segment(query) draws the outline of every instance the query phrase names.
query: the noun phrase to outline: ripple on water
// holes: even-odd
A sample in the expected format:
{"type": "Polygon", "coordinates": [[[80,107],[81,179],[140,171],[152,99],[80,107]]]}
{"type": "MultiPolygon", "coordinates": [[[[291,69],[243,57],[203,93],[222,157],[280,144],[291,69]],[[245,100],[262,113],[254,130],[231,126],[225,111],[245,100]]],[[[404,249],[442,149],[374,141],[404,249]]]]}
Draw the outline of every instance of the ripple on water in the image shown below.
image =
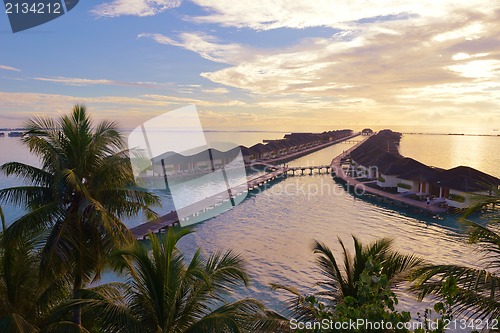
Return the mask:
{"type": "MultiPolygon", "coordinates": [[[[182,246],[189,252],[197,246],[202,246],[205,252],[211,253],[221,249],[233,249],[243,255],[252,279],[252,284],[249,290],[240,290],[237,295],[255,297],[278,309],[282,307],[287,298],[287,293],[270,290],[269,283],[278,283],[297,287],[301,290],[310,292],[321,276],[315,268],[311,246],[314,239],[324,242],[339,256],[341,250],[337,238],[342,239],[347,247],[352,250],[352,234],[364,242],[369,242],[381,237],[389,237],[395,239],[395,248],[401,252],[412,253],[438,263],[452,263],[469,265],[477,261],[479,255],[471,250],[471,245],[464,243],[456,220],[449,218],[442,220],[425,219],[393,208],[374,204],[354,197],[345,191],[328,176],[315,176],[311,177],[291,177],[275,185],[276,189],[267,191],[251,196],[241,204],[226,213],[196,226],[196,232],[183,242],[182,246]],[[329,193],[318,193],[312,196],[300,190],[300,187],[311,188],[322,187],[327,188],[326,184],[332,188],[329,193]]],[[[414,312],[422,310],[426,307],[402,290],[400,307],[414,312]]]]}
{"type": "MultiPolygon", "coordinates": [[[[355,235],[365,243],[381,237],[395,238],[395,247],[402,252],[412,253],[437,263],[453,263],[471,266],[482,258],[471,245],[465,243],[459,226],[454,218],[435,220],[426,218],[372,201],[360,200],[347,193],[328,176],[300,176],[289,178],[258,194],[250,194],[248,199],[230,211],[195,226],[196,232],[182,240],[180,246],[188,258],[201,246],[205,254],[227,249],[233,249],[245,258],[252,281],[250,289],[240,289],[234,297],[248,296],[263,300],[276,309],[283,309],[287,294],[270,290],[269,283],[280,283],[298,287],[301,291],[310,292],[321,276],[315,267],[311,246],[313,238],[328,244],[337,256],[341,252],[336,237],[343,239],[347,247],[352,249],[351,234],[355,235]]],[[[442,136],[437,141],[435,136],[406,136],[401,143],[402,153],[423,162],[444,167],[453,167],[461,164],[470,165],[488,173],[498,175],[499,155],[490,155],[498,147],[498,138],[488,138],[477,144],[477,138],[442,136]],[[468,142],[472,143],[470,149],[464,149],[468,142]],[[421,144],[425,138],[429,143],[421,144]],[[458,151],[450,148],[457,147],[458,151]]],[[[0,141],[0,164],[12,160],[35,164],[34,158],[15,140],[6,137],[0,141]]],[[[332,158],[351,146],[344,144],[339,144],[290,162],[289,166],[328,164],[332,158]]],[[[420,303],[402,289],[400,293],[400,308],[416,312],[432,305],[428,303],[420,303]]],[[[22,209],[15,207],[4,207],[8,221],[12,221],[23,213],[22,209]]],[[[170,194],[160,192],[165,205],[159,212],[166,213],[173,209],[170,194]]],[[[0,177],[0,188],[20,185],[19,179],[0,177]]],[[[142,218],[126,221],[127,225],[132,226],[139,224],[142,218]]],[[[117,278],[115,274],[107,274],[105,281],[111,281],[117,278]]]]}

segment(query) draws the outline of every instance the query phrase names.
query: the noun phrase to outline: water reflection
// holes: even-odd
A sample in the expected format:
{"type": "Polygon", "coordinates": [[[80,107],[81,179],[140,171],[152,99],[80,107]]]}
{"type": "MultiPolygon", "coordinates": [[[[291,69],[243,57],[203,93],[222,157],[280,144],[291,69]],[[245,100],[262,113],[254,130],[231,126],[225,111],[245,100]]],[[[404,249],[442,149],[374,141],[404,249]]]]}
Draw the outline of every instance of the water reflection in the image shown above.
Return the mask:
{"type": "MultiPolygon", "coordinates": [[[[348,193],[328,175],[322,176],[311,176],[291,177],[275,185],[275,189],[282,189],[281,194],[275,194],[271,191],[254,194],[239,206],[219,216],[197,226],[195,234],[186,239],[182,246],[188,253],[193,253],[197,246],[201,246],[209,253],[222,248],[232,248],[242,253],[248,262],[248,269],[254,279],[251,296],[263,298],[270,305],[278,308],[283,306],[284,295],[270,291],[269,284],[273,282],[298,286],[304,291],[313,286],[318,277],[315,273],[314,258],[311,252],[311,241],[316,239],[327,243],[335,253],[340,253],[337,237],[341,238],[350,246],[349,238],[354,234],[364,242],[369,242],[381,237],[394,237],[396,249],[409,253],[413,253],[437,263],[451,263],[469,265],[479,260],[479,255],[473,253],[471,245],[465,244],[459,226],[453,217],[443,220],[423,219],[393,208],[373,204],[355,197],[348,193]],[[338,189],[334,194],[320,194],[309,197],[300,190],[288,195],[282,195],[286,191],[293,191],[297,184],[319,187],[326,183],[338,189]]],[[[403,306],[419,310],[421,306],[408,296],[403,296],[403,306]]]]}

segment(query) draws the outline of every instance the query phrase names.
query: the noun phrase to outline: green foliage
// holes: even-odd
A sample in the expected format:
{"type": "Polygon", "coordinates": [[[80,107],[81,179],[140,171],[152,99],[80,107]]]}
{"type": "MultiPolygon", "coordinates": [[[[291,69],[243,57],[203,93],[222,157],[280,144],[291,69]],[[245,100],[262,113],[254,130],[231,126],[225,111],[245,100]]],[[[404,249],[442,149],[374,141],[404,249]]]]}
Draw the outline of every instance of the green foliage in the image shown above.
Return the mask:
{"type": "Polygon", "coordinates": [[[360,279],[363,271],[370,260],[373,260],[381,264],[381,274],[385,275],[391,284],[394,285],[402,281],[410,270],[420,265],[422,260],[415,256],[403,254],[393,250],[393,242],[391,239],[383,238],[369,244],[362,244],[357,238],[353,236],[355,254],[352,257],[341,239],[338,240],[342,249],[342,261],[344,264],[342,268],[338,263],[332,252],[325,244],[316,241],[313,249],[314,253],[318,255],[317,263],[325,279],[318,283],[325,288],[324,295],[333,303],[348,296],[352,296],[356,297],[358,288],[356,284],[360,279]]]}
{"type": "Polygon", "coordinates": [[[373,325],[376,323],[384,322],[388,328],[393,327],[393,329],[386,329],[385,332],[406,332],[406,330],[396,330],[396,324],[401,323],[409,322],[411,317],[409,312],[399,312],[394,308],[398,303],[396,295],[391,291],[389,281],[386,275],[381,274],[382,268],[381,264],[370,260],[367,264],[360,277],[360,280],[356,282],[358,288],[357,297],[348,296],[341,303],[337,305],[333,313],[334,317],[334,321],[341,322],[356,321],[360,319],[367,321],[366,325],[362,325],[354,330],[339,330],[339,332],[374,332],[373,325]]]}
{"type": "Polygon", "coordinates": [[[448,195],[448,199],[454,201],[462,203],[465,202],[466,198],[463,196],[456,194],[451,193],[448,195]]]}
{"type": "Polygon", "coordinates": [[[55,323],[48,319],[54,308],[70,295],[70,286],[63,278],[53,274],[50,279],[40,279],[37,273],[39,265],[39,254],[35,249],[36,238],[19,239],[16,243],[7,245],[1,232],[0,235],[0,332],[5,333],[32,332],[38,332],[42,329],[47,329],[55,323]]]}
{"type": "MultiPolygon", "coordinates": [[[[331,250],[325,244],[315,241],[313,249],[318,256],[317,263],[324,279],[317,282],[323,289],[318,294],[305,296],[293,288],[280,285],[272,285],[276,289],[282,289],[292,294],[289,303],[289,317],[304,322],[316,322],[320,323],[323,319],[335,321],[354,320],[361,318],[368,320],[408,321],[410,318],[408,313],[400,313],[395,310],[397,298],[390,288],[403,281],[410,271],[421,264],[422,260],[412,255],[405,255],[392,250],[392,239],[380,239],[372,243],[364,245],[353,235],[355,253],[352,257],[343,242],[339,239],[342,250],[342,257],[343,267],[339,265],[331,250]]],[[[311,332],[323,332],[320,328],[311,332]]],[[[371,327],[366,327],[368,332],[371,327]]]]}
{"type": "MultiPolygon", "coordinates": [[[[94,126],[84,106],[76,105],[70,115],[63,116],[56,121],[52,119],[37,117],[26,123],[27,131],[22,138],[23,144],[27,146],[30,152],[40,159],[41,168],[17,162],[5,163],[0,169],[8,176],[18,176],[28,185],[0,190],[0,199],[22,207],[28,212],[13,222],[5,232],[4,239],[8,247],[34,232],[43,235],[40,256],[40,274],[47,277],[56,274],[65,274],[73,280],[74,297],[78,298],[77,292],[87,284],[98,279],[106,264],[108,254],[115,248],[131,241],[132,237],[127,227],[121,221],[121,217],[134,216],[143,211],[148,217],[156,216],[149,206],[158,203],[158,197],[136,187],[124,141],[114,122],[104,121],[94,126]]],[[[75,309],[74,323],[79,323],[79,312],[75,309]]]]}
{"type": "MultiPolygon", "coordinates": [[[[488,215],[490,219],[489,224],[485,226],[465,219],[461,222],[466,226],[470,242],[476,244],[478,248],[484,255],[480,263],[484,267],[480,268],[448,264],[442,265],[425,265],[414,272],[411,277],[413,281],[412,289],[421,299],[430,294],[437,295],[445,299],[447,290],[446,285],[450,280],[456,282],[456,288],[453,292],[453,314],[457,315],[466,312],[474,318],[481,319],[500,319],[500,242],[499,215],[498,211],[488,215]]],[[[466,217],[473,212],[495,204],[500,204],[500,194],[498,190],[493,190],[491,196],[477,196],[475,204],[467,213],[466,217]]]]}
{"type": "MultiPolygon", "coordinates": [[[[175,230],[170,228],[167,235],[156,236],[150,233],[148,243],[138,242],[126,248],[116,251],[113,256],[116,267],[128,276],[128,281],[123,285],[114,284],[101,286],[84,292],[81,298],[66,304],[66,312],[76,303],[83,307],[83,319],[90,318],[94,325],[94,330],[99,329],[106,332],[197,332],[275,332],[285,320],[276,314],[268,310],[258,301],[251,299],[243,299],[230,303],[224,299],[237,288],[245,287],[249,281],[241,256],[230,251],[218,253],[204,258],[199,249],[188,263],[176,245],[181,238],[192,232],[188,229],[175,230]]],[[[60,317],[64,317],[64,307],[60,313],[60,317]]]]}
{"type": "Polygon", "coordinates": [[[41,162],[41,168],[16,162],[5,163],[0,169],[7,175],[20,177],[28,185],[0,190],[0,199],[22,207],[28,212],[6,228],[3,220],[0,248],[0,332],[7,332],[145,332],[248,332],[273,331],[282,324],[282,318],[266,309],[260,302],[248,298],[228,304],[224,298],[236,288],[246,287],[248,280],[241,257],[230,251],[203,258],[199,249],[189,263],[175,245],[189,230],[169,231],[164,240],[150,234],[151,249],[144,244],[135,242],[120,218],[134,216],[143,211],[149,217],[157,216],[149,207],[160,202],[157,197],[137,187],[123,139],[113,122],[102,122],[94,126],[84,107],[76,105],[71,114],[58,119],[34,118],[26,124],[28,130],[22,141],[41,162]],[[111,263],[109,254],[121,248],[114,256],[114,263],[131,278],[127,283],[85,288],[90,283],[98,280],[103,269],[111,263]]]}
{"type": "Polygon", "coordinates": [[[454,308],[460,293],[457,282],[454,278],[449,278],[442,284],[441,289],[443,300],[434,304],[433,309],[425,309],[423,314],[417,312],[417,321],[413,321],[410,312],[401,312],[396,309],[398,302],[397,296],[390,288],[389,281],[385,275],[381,274],[382,266],[379,262],[369,260],[359,279],[356,283],[358,288],[356,296],[346,296],[338,303],[333,305],[319,295],[311,295],[299,298],[292,312],[296,319],[294,332],[302,333],[311,332],[316,333],[339,332],[348,332],[371,333],[377,331],[385,332],[432,333],[445,333],[449,327],[453,327],[454,317],[454,308]],[[410,328],[416,329],[412,332],[410,328]],[[303,324],[299,326],[298,322],[303,324]]]}
{"type": "Polygon", "coordinates": [[[430,309],[425,309],[423,316],[419,313],[417,313],[419,320],[423,327],[415,329],[414,333],[446,333],[447,324],[451,323],[453,319],[453,306],[455,302],[455,299],[459,292],[456,279],[450,276],[443,284],[441,288],[441,293],[445,301],[441,301],[434,304],[433,310],[438,316],[434,321],[430,319],[432,312],[430,309]]]}
{"type": "Polygon", "coordinates": [[[406,189],[411,190],[412,186],[408,184],[404,183],[398,183],[397,185],[398,187],[406,189]]]}
{"type": "Polygon", "coordinates": [[[409,332],[406,330],[396,329],[398,323],[405,323],[410,321],[411,317],[408,312],[399,312],[395,308],[398,302],[396,295],[390,289],[390,285],[389,280],[385,275],[381,274],[382,266],[376,261],[369,260],[359,279],[356,283],[357,287],[357,294],[354,296],[346,296],[338,303],[333,305],[322,299],[320,295],[316,296],[310,295],[301,299],[301,307],[310,309],[309,310],[313,317],[306,319],[313,327],[310,329],[306,328],[294,330],[294,332],[312,332],[316,333],[337,332],[356,332],[363,333],[377,331],[373,328],[383,321],[385,329],[381,331],[386,332],[409,332]],[[335,323],[345,323],[346,326],[335,326],[335,323]],[[352,326],[346,325],[352,322],[352,326]]]}
{"type": "Polygon", "coordinates": [[[380,182],[385,182],[385,178],[381,176],[376,179],[380,182]]]}

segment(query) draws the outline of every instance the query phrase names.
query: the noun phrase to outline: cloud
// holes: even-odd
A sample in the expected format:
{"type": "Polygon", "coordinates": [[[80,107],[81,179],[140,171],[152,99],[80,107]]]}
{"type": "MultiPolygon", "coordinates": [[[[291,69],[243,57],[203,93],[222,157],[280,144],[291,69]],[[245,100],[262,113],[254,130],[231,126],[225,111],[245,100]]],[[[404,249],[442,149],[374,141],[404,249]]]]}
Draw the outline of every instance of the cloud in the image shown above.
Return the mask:
{"type": "Polygon", "coordinates": [[[20,69],[8,66],[0,65],[0,70],[16,71],[21,71],[20,69]]]}
{"type": "MultiPolygon", "coordinates": [[[[249,107],[246,103],[237,99],[207,100],[188,98],[166,95],[112,96],[101,96],[87,97],[56,94],[26,92],[20,93],[4,92],[0,91],[0,119],[7,126],[22,126],[23,121],[33,116],[40,115],[51,117],[57,117],[68,112],[75,103],[85,104],[93,114],[96,119],[118,119],[121,125],[127,127],[134,127],[146,120],[170,110],[191,104],[195,104],[203,111],[212,108],[232,110],[236,107],[249,107]]],[[[232,122],[234,126],[238,126],[242,117],[232,119],[226,119],[226,121],[232,122]]],[[[212,118],[214,126],[221,123],[216,121],[222,117],[209,117],[207,113],[204,118],[212,118]]]]}
{"type": "MultiPolygon", "coordinates": [[[[354,115],[362,115],[366,119],[376,119],[382,123],[407,123],[417,124],[435,114],[442,115],[435,122],[454,122],[473,123],[497,113],[500,106],[500,42],[498,38],[500,34],[500,7],[490,2],[475,0],[448,8],[445,2],[428,2],[398,13],[418,13],[401,19],[402,15],[387,20],[377,19],[360,22],[346,22],[357,18],[345,16],[343,30],[326,37],[305,38],[290,46],[278,48],[259,48],[239,43],[229,43],[216,37],[202,33],[185,33],[172,37],[156,34],[146,35],[160,43],[180,47],[197,53],[203,58],[228,65],[220,70],[202,72],[201,76],[215,83],[244,90],[251,98],[247,103],[275,113],[283,112],[284,118],[305,119],[304,112],[310,112],[312,117],[333,117],[347,121],[354,115]],[[431,8],[439,8],[436,13],[431,8]]],[[[227,20],[239,21],[255,29],[267,30],[274,27],[272,21],[281,26],[298,27],[322,25],[321,20],[314,20],[304,7],[304,15],[289,15],[290,20],[301,18],[306,22],[302,25],[268,18],[284,13],[271,10],[281,1],[261,3],[256,0],[256,12],[251,4],[246,19],[238,16],[239,2],[220,10],[220,14],[235,11],[236,17],[214,17],[215,10],[206,16],[221,25],[240,26],[227,20]]],[[[195,1],[214,8],[224,2],[195,1]]],[[[368,12],[350,14],[365,18],[372,17],[368,12]]],[[[292,10],[298,12],[295,1],[285,12],[292,10]]],[[[371,14],[390,15],[389,11],[371,14]]],[[[322,6],[326,13],[330,10],[328,6],[322,6]]],[[[399,1],[402,6],[411,1],[399,1]]],[[[324,15],[318,12],[313,15],[324,15]]]]}
{"type": "Polygon", "coordinates": [[[180,0],[114,0],[114,1],[98,5],[94,9],[90,10],[92,14],[99,17],[115,17],[127,15],[138,16],[144,17],[145,16],[152,16],[163,12],[169,9],[178,7],[182,4],[180,0]]]}
{"type": "Polygon", "coordinates": [[[154,88],[164,86],[171,86],[171,84],[158,83],[154,82],[130,82],[118,81],[106,79],[91,79],[79,78],[57,77],[35,77],[34,80],[47,82],[60,83],[65,85],[74,86],[84,86],[103,85],[122,86],[141,87],[154,88]]]}
{"type": "Polygon", "coordinates": [[[239,44],[231,43],[223,43],[216,37],[204,33],[196,32],[184,32],[179,35],[179,40],[175,40],[171,38],[161,34],[143,33],[138,35],[138,38],[149,38],[161,44],[176,46],[198,53],[202,57],[213,62],[226,63],[233,63],[242,61],[246,56],[248,49],[239,44]]]}
{"type": "Polygon", "coordinates": [[[63,95],[59,94],[35,93],[26,92],[20,93],[4,92],[0,91],[0,99],[2,102],[0,106],[0,118],[5,125],[14,127],[21,126],[29,118],[40,115],[50,117],[58,117],[68,112],[77,103],[86,105],[92,113],[96,120],[109,119],[117,119],[122,126],[130,127],[134,127],[139,124],[147,118],[165,111],[167,104],[162,102],[140,97],[114,96],[87,97],[63,95]]]}
{"type": "Polygon", "coordinates": [[[72,96],[68,95],[44,93],[24,92],[20,93],[4,92],[0,91],[0,100],[2,100],[0,108],[0,114],[11,112],[22,112],[28,114],[40,112],[49,114],[68,105],[79,103],[94,103],[99,104],[116,105],[123,109],[125,105],[132,106],[138,105],[155,106],[164,106],[165,104],[139,97],[111,96],[89,97],[72,96]]]}
{"type": "Polygon", "coordinates": [[[166,105],[186,105],[193,104],[198,106],[215,107],[228,107],[237,106],[242,107],[248,104],[240,100],[235,99],[229,100],[206,100],[174,96],[170,95],[146,94],[141,97],[154,101],[162,102],[166,105]]]}
{"type": "Polygon", "coordinates": [[[467,78],[486,79],[491,79],[500,78],[500,60],[489,59],[487,60],[477,60],[466,62],[459,64],[448,66],[449,69],[460,74],[462,76],[467,78]]]}
{"type": "Polygon", "coordinates": [[[412,0],[380,0],[374,1],[358,0],[342,1],[320,0],[313,1],[307,0],[276,0],[272,1],[266,0],[238,1],[230,0],[191,0],[204,9],[208,14],[194,17],[190,17],[186,19],[199,23],[212,23],[224,26],[243,28],[249,28],[257,30],[266,30],[282,28],[294,28],[299,29],[322,26],[335,27],[345,27],[346,23],[364,20],[370,22],[387,19],[399,20],[414,16],[441,18],[445,17],[451,9],[480,10],[485,13],[496,7],[494,1],[482,0],[457,1],[453,0],[422,0],[418,1],[412,0]]]}
{"type": "MultiPolygon", "coordinates": [[[[204,114],[217,126],[219,120],[228,117],[227,124],[245,126],[228,112],[240,109],[259,125],[271,127],[278,124],[287,130],[304,126],[314,128],[320,118],[323,125],[374,123],[387,124],[403,123],[410,125],[431,121],[473,123],[483,119],[496,119],[500,105],[500,5],[496,1],[478,0],[463,1],[449,0],[400,0],[304,1],[275,1],[191,0],[205,11],[203,15],[184,17],[194,23],[208,23],[224,27],[238,27],[216,36],[218,28],[210,32],[182,32],[178,34],[142,33],[137,38],[147,38],[171,48],[180,47],[218,65],[209,64],[200,76],[216,84],[174,86],[175,94],[152,94],[136,96],[111,96],[77,99],[60,98],[66,103],[82,101],[114,115],[125,108],[139,114],[174,108],[195,103],[204,111],[215,112],[204,114]],[[250,41],[260,38],[279,38],[281,32],[287,39],[287,47],[258,47],[234,41],[241,35],[250,41]],[[295,29],[302,29],[300,36],[306,35],[309,27],[328,27],[336,29],[321,29],[321,37],[307,38],[290,42],[295,29]],[[238,88],[238,98],[228,92],[237,92],[220,86],[238,88]],[[206,93],[207,100],[198,99],[194,93],[206,93]],[[271,33],[267,30],[285,28],[271,33]],[[248,31],[246,27],[260,32],[248,31]],[[223,38],[229,35],[232,41],[223,38]]],[[[160,4],[178,6],[179,1],[112,1],[95,8],[97,16],[152,15],[166,8],[160,4]]],[[[153,82],[123,82],[111,80],[57,77],[46,77],[39,80],[79,86],[108,85],[150,87],[163,86],[153,82]]],[[[49,110],[53,96],[39,96],[32,102],[39,107],[49,110]]],[[[19,103],[30,96],[18,95],[9,98],[9,103],[19,103]]]]}
{"type": "Polygon", "coordinates": [[[205,93],[216,94],[225,94],[229,93],[229,91],[228,89],[219,87],[220,88],[206,89],[205,89],[201,91],[205,93]]]}
{"type": "MultiPolygon", "coordinates": [[[[444,21],[440,19],[379,22],[372,24],[369,28],[346,31],[328,38],[305,39],[291,47],[273,50],[249,48],[239,44],[239,53],[244,55],[239,61],[232,57],[224,59],[230,66],[220,70],[201,73],[202,77],[223,85],[244,89],[257,94],[297,94],[315,96],[333,95],[348,98],[367,98],[379,101],[391,99],[402,89],[410,87],[423,87],[451,83],[463,83],[475,78],[491,79],[498,78],[498,63],[500,55],[497,36],[500,32],[500,28],[497,24],[500,15],[500,11],[491,15],[472,13],[449,14],[450,20],[444,21]],[[445,31],[460,31],[465,32],[458,38],[435,39],[445,31]],[[460,28],[481,25],[482,32],[460,28]]],[[[216,43],[212,42],[209,49],[210,53],[217,53],[216,43]]],[[[188,48],[203,55],[202,42],[198,49],[188,48]]],[[[183,43],[178,45],[188,49],[183,43]]]]}

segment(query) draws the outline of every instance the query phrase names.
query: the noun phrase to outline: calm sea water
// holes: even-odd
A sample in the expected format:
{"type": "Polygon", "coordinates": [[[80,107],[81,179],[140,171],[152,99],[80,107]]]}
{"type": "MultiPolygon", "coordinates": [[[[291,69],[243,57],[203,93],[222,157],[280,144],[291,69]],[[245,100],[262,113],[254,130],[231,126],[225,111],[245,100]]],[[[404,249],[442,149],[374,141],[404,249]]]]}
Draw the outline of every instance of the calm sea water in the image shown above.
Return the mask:
{"type": "MultiPolygon", "coordinates": [[[[394,239],[396,248],[402,252],[413,253],[435,262],[473,265],[478,262],[480,255],[474,252],[474,248],[463,241],[463,234],[455,218],[450,217],[440,220],[420,216],[356,198],[347,192],[328,175],[290,177],[259,193],[253,193],[241,204],[229,211],[196,226],[196,232],[185,239],[180,247],[189,255],[198,247],[202,247],[204,252],[212,253],[218,250],[233,249],[243,255],[253,280],[249,291],[241,291],[241,295],[255,297],[278,309],[282,307],[287,295],[269,290],[269,283],[280,283],[298,287],[304,291],[310,291],[320,276],[315,268],[311,245],[314,239],[326,242],[338,255],[340,250],[337,239],[341,237],[348,246],[352,246],[351,235],[355,235],[365,242],[370,242],[379,237],[390,237],[394,239]]],[[[425,135],[405,135],[401,142],[401,153],[431,165],[448,168],[460,165],[468,165],[494,175],[500,176],[500,155],[494,153],[500,144],[500,137],[447,136],[425,135]]],[[[0,138],[0,163],[15,161],[36,163],[15,138],[0,138]]],[[[353,145],[342,143],[290,162],[289,166],[329,164],[332,158],[353,145]]],[[[250,145],[264,138],[272,139],[282,137],[283,133],[238,133],[238,140],[230,141],[250,145]]],[[[402,291],[400,308],[421,311],[428,305],[418,302],[402,291]]],[[[22,213],[21,208],[5,207],[7,219],[11,221],[22,213]]],[[[19,180],[2,177],[0,179],[0,188],[20,184],[19,180]]],[[[166,201],[162,211],[173,209],[167,193],[160,193],[166,201]]],[[[229,141],[230,133],[223,133],[222,141],[229,141]]],[[[126,221],[130,225],[138,224],[140,220],[126,221]]]]}
{"type": "Polygon", "coordinates": [[[475,136],[443,135],[411,135],[405,134],[402,139],[400,149],[401,154],[414,158],[426,164],[447,169],[461,165],[469,166],[490,174],[500,177],[500,154],[496,153],[500,144],[500,136],[475,136]]]}

